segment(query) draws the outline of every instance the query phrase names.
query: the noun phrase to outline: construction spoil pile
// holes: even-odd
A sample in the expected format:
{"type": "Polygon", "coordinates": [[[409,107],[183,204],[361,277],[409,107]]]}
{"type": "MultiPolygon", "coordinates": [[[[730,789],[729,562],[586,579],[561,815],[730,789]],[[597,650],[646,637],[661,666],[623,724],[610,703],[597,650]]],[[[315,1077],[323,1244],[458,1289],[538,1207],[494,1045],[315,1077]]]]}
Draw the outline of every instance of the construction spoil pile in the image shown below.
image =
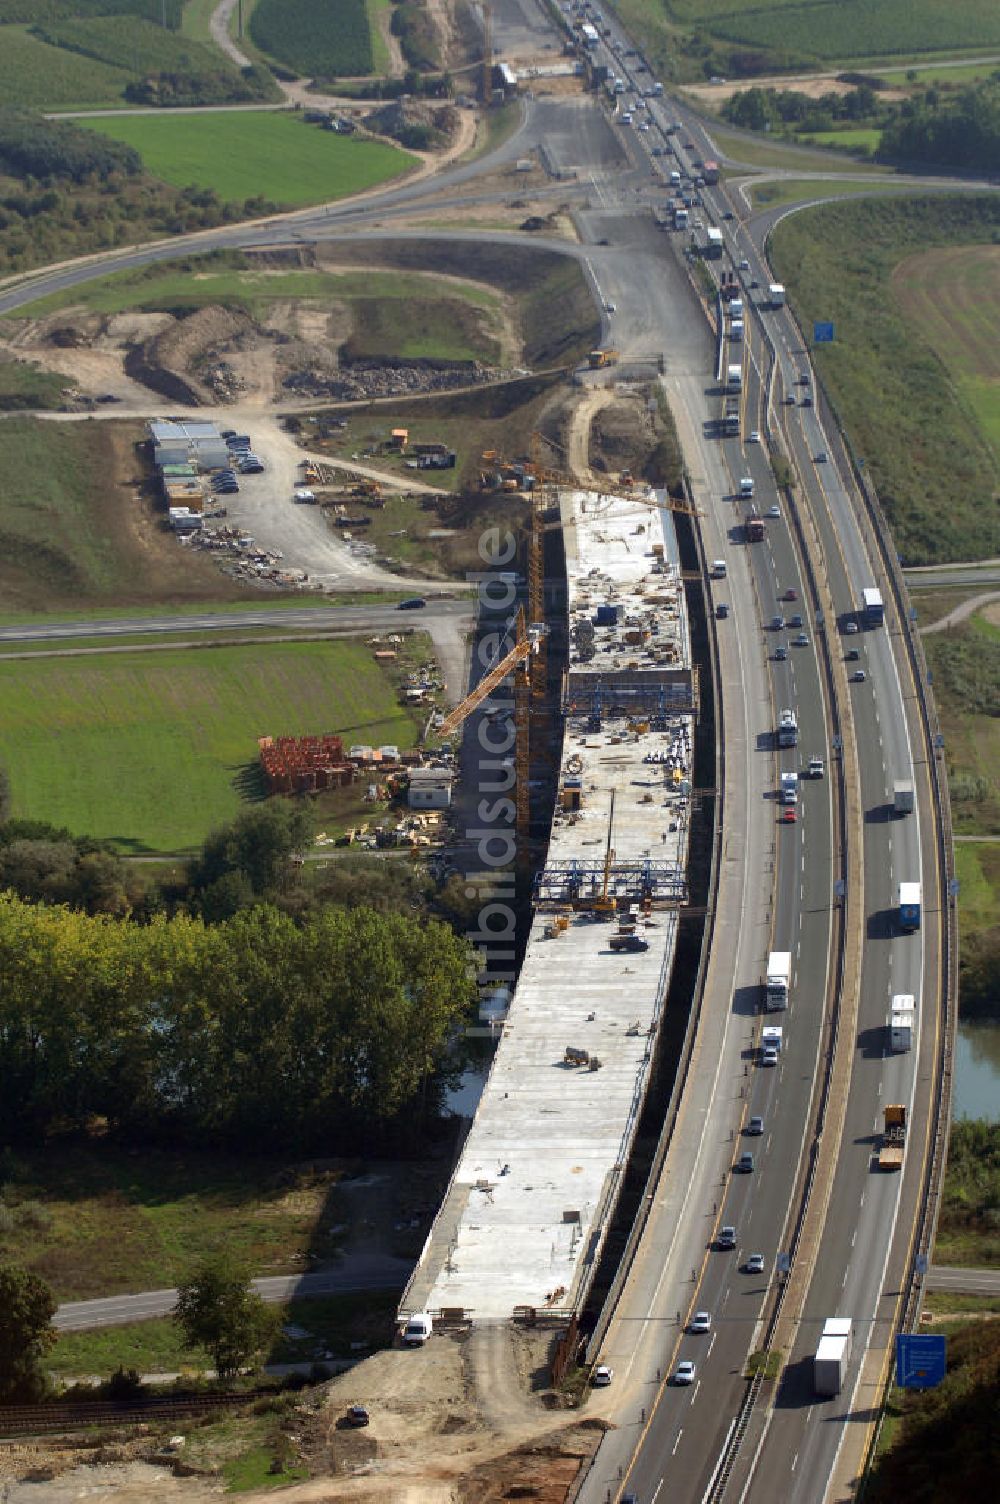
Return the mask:
{"type": "Polygon", "coordinates": [[[462,386],[485,384],[509,378],[521,373],[493,368],[476,361],[447,366],[421,361],[390,363],[372,360],[359,360],[329,369],[318,366],[293,371],[284,377],[282,384],[285,390],[301,397],[345,401],[447,390],[462,386]]]}

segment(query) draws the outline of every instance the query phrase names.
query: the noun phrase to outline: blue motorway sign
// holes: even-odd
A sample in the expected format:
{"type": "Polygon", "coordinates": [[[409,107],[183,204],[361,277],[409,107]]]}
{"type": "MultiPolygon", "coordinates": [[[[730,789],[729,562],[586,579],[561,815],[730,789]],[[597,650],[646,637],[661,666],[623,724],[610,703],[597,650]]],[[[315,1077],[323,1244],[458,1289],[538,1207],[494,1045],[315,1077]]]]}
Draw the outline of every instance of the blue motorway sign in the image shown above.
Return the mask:
{"type": "Polygon", "coordinates": [[[918,1334],[898,1334],[896,1340],[896,1382],[900,1388],[921,1389],[935,1387],[943,1380],[946,1370],[946,1338],[942,1335],[918,1334]]]}
{"type": "Polygon", "coordinates": [[[814,322],[814,328],[813,339],[816,344],[834,341],[834,324],[831,322],[814,322]]]}

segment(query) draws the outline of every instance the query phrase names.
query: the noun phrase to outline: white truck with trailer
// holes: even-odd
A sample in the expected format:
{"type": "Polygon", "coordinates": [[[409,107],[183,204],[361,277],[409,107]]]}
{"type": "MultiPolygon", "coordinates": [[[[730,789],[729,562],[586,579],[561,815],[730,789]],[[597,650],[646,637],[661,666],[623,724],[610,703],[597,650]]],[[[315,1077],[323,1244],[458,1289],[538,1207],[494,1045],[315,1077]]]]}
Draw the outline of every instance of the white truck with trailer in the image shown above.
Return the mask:
{"type": "Polygon", "coordinates": [[[780,712],[777,736],[779,747],[792,747],[798,744],[798,730],[797,719],[794,712],[790,709],[784,709],[780,712]]]}
{"type": "Polygon", "coordinates": [[[889,1019],[889,1036],[890,1052],[895,1053],[908,1052],[913,1046],[914,1041],[916,1017],[915,999],[913,995],[900,994],[892,996],[889,1019]]]}
{"type": "Polygon", "coordinates": [[[729,392],[740,392],[742,389],[742,365],[739,363],[731,363],[727,365],[726,382],[726,390],[729,392]]]}
{"type": "MultiPolygon", "coordinates": [[[[791,968],[791,953],[787,951],[778,951],[769,953],[765,976],[765,1007],[767,1011],[779,1011],[787,1008],[790,988],[791,968]]],[[[779,1049],[780,1047],[780,1028],[779,1031],[779,1049]]]]}
{"type": "Polygon", "coordinates": [[[824,1397],[833,1397],[840,1393],[846,1380],[852,1345],[852,1323],[850,1318],[835,1317],[826,1319],[814,1359],[814,1387],[817,1393],[824,1397]]]}
{"type": "Polygon", "coordinates": [[[776,1066],[782,1049],[783,1029],[779,1026],[765,1026],[761,1032],[761,1051],[760,1062],[762,1066],[776,1066]]]}

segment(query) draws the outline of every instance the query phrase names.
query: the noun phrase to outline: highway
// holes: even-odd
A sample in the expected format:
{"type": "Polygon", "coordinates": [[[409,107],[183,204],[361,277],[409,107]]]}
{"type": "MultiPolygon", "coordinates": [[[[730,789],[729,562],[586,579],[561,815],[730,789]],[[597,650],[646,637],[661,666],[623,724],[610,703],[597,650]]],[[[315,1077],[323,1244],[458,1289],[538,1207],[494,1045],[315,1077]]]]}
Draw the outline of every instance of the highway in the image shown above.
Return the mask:
{"type": "MultiPolygon", "coordinates": [[[[864,523],[839,475],[834,447],[815,405],[780,401],[810,368],[788,311],[765,309],[757,285],[771,280],[758,243],[729,229],[730,265],[746,256],[745,293],[769,339],[752,334],[763,375],[776,354],[774,400],[782,404],[746,426],[784,429],[784,445],[802,477],[801,504],[818,534],[833,613],[812,618],[811,630],[827,634],[830,653],[840,658],[858,641],[865,680],[855,685],[838,665],[834,678],[841,713],[854,725],[863,836],[844,873],[833,866],[828,805],[804,788],[801,821],[780,835],[795,837],[778,850],[775,890],[774,943],[793,947],[799,974],[784,1024],[788,1038],[773,1088],[761,1087],[755,1070],[746,1112],[759,1111],[773,1125],[780,1111],[781,1133],[764,1136],[758,1169],[712,1207],[715,1220],[736,1223],[741,1254],[750,1216],[774,1233],[781,1218],[769,1195],[790,1206],[797,1152],[793,1125],[805,1128],[826,980],[826,951],[817,915],[831,912],[836,878],[846,878],[855,921],[864,925],[857,1025],[843,1138],[814,1272],[773,1406],[763,1409],[754,1454],[738,1458],[745,1494],[762,1499],[816,1499],[833,1476],[861,1378],[867,1344],[886,1347],[893,1302],[883,1292],[902,1186],[915,1195],[927,1111],[913,1115],[916,1061],[929,1068],[937,1052],[936,1007],[921,1008],[921,1051],[895,1057],[885,1054],[888,999],[899,991],[924,999],[924,932],[901,937],[894,912],[898,882],[922,879],[929,895],[934,853],[921,851],[919,822],[885,818],[894,778],[916,775],[924,807],[929,793],[911,752],[907,715],[913,692],[897,665],[898,623],[856,635],[840,635],[857,610],[863,585],[885,583],[870,558],[864,523]],[[811,1384],[811,1357],[824,1318],[845,1313],[855,1320],[855,1355],[842,1396],[818,1408],[811,1384]],[[903,1177],[872,1174],[872,1154],[881,1130],[881,1107],[896,1100],[911,1108],[911,1151],[903,1177]]],[[[716,1314],[715,1331],[672,1343],[669,1364],[686,1357],[699,1365],[695,1384],[640,1407],[641,1443],[626,1482],[639,1499],[656,1498],[666,1484],[672,1497],[703,1498],[737,1409],[753,1294],[732,1279],[726,1255],[706,1259],[685,1294],[685,1309],[700,1307],[716,1314]]],[[[806,752],[831,753],[811,643],[773,666],[773,696],[795,701],[806,752]]],[[[780,610],[778,599],[789,584],[807,599],[787,535],[773,520],[753,562],[754,609],[761,625],[780,610]]],[[[771,501],[761,478],[762,461],[726,441],[728,468],[753,475],[761,502],[771,501]]],[[[690,176],[699,133],[689,129],[680,134],[693,143],[675,156],[690,176]]],[[[598,1499],[610,1472],[598,1466],[588,1496],[598,1499]]],[[[720,222],[725,197],[706,189],[701,192],[720,222]]],[[[624,46],[611,43],[619,76],[629,77],[624,46]]],[[[749,608],[731,570],[736,620],[749,608]]],[[[649,110],[660,121],[676,107],[654,101],[649,110]]],[[[752,1244],[771,1263],[774,1250],[752,1244]]],[[[716,1132],[710,1115],[703,1137],[716,1132]]]]}

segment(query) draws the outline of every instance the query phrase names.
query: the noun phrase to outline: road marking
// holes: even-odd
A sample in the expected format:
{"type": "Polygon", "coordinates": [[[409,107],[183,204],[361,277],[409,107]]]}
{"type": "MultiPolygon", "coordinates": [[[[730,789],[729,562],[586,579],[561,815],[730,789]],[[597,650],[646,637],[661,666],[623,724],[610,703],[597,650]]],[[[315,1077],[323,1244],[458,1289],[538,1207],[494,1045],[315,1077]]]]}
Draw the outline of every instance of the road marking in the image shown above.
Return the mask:
{"type": "Polygon", "coordinates": [[[799,1455],[797,1451],[791,1463],[791,1471],[794,1472],[796,1468],[799,1455]]]}
{"type": "Polygon", "coordinates": [[[709,1345],[707,1356],[710,1357],[715,1344],[718,1333],[714,1331],[709,1345]]]}
{"type": "Polygon", "coordinates": [[[806,1420],[807,1425],[811,1421],[813,1414],[814,1407],[811,1406],[807,1411],[806,1420]]]}
{"type": "Polygon", "coordinates": [[[846,1287],[850,1267],[849,1263],[845,1270],[844,1275],[842,1283],[842,1288],[846,1287]]]}
{"type": "MultiPolygon", "coordinates": [[[[651,1504],[656,1504],[656,1500],[657,1500],[664,1483],[664,1479],[662,1477],[658,1483],[656,1488],[651,1498],[651,1504]]],[[[681,1432],[678,1432],[678,1440],[679,1442],[681,1432]]],[[[676,1449],[676,1442],[675,1444],[675,1451],[676,1449]]]]}
{"type": "Polygon", "coordinates": [[[695,1385],[691,1400],[692,1406],[696,1400],[701,1384],[701,1380],[697,1380],[695,1385]]]}
{"type": "MultiPolygon", "coordinates": [[[[676,1452],[683,1434],[683,1427],[678,1432],[672,1451],[672,1455],[676,1455],[676,1452]]],[[[653,1499],[656,1500],[656,1494],[654,1494],[653,1499]]],[[[659,1486],[656,1493],[659,1494],[659,1486]]]]}
{"type": "Polygon", "coordinates": [[[856,1228],[853,1234],[852,1233],[851,1244],[852,1249],[855,1246],[857,1234],[857,1230],[856,1228]]]}

